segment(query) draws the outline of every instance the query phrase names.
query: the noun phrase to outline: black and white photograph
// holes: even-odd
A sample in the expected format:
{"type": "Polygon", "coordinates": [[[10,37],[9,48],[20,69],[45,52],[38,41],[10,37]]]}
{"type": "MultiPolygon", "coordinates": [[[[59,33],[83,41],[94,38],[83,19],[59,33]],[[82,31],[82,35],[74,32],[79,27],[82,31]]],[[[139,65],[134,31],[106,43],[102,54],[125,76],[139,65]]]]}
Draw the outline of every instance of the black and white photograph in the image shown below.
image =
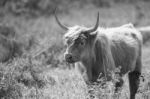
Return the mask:
{"type": "Polygon", "coordinates": [[[0,0],[0,99],[150,99],[150,0],[0,0]]]}

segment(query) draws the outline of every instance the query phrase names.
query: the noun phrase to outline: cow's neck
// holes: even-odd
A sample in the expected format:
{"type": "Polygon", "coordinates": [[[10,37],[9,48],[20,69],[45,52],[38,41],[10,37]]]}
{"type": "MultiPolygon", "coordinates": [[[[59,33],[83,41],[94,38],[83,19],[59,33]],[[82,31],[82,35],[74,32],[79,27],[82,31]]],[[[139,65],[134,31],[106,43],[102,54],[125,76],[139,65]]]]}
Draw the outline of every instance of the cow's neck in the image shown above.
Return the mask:
{"type": "Polygon", "coordinates": [[[103,63],[99,60],[97,59],[101,59],[99,55],[96,55],[96,54],[95,50],[90,49],[92,50],[88,51],[90,52],[86,54],[89,54],[87,55],[88,57],[86,59],[82,60],[82,64],[83,64],[85,68],[86,66],[86,69],[89,80],[94,81],[96,81],[100,73],[102,73],[103,75],[104,71],[103,73],[104,69],[101,64],[103,63]]]}

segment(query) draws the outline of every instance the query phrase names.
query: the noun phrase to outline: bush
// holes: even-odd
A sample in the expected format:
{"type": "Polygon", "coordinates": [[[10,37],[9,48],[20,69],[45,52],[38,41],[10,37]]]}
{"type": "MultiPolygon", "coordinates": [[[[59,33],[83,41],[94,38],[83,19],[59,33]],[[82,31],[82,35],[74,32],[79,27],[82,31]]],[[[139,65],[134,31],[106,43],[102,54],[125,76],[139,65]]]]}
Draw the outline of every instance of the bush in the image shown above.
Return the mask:
{"type": "Polygon", "coordinates": [[[36,89],[43,88],[45,86],[45,82],[43,77],[42,75],[42,71],[38,65],[34,63],[35,64],[32,64],[29,57],[28,58],[16,59],[11,63],[7,64],[1,64],[0,67],[0,99],[4,98],[5,99],[21,99],[24,93],[23,92],[24,89],[27,88],[32,88],[32,87],[36,89]]]}

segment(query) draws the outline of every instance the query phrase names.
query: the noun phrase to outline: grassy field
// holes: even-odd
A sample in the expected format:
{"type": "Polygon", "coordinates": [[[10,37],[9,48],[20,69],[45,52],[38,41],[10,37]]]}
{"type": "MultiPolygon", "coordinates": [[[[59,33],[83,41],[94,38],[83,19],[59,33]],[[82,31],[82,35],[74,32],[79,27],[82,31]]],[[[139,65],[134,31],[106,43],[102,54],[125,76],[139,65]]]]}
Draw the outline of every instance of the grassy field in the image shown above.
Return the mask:
{"type": "MultiPolygon", "coordinates": [[[[24,53],[28,55],[25,57],[14,59],[12,63],[4,64],[0,64],[0,98],[3,97],[2,99],[129,99],[129,93],[127,75],[124,76],[125,83],[121,92],[117,94],[113,94],[113,82],[109,82],[104,87],[100,84],[90,85],[92,86],[87,86],[84,82],[80,74],[76,71],[70,66],[65,63],[63,57],[63,53],[65,49],[63,45],[63,35],[65,32],[57,25],[55,21],[54,16],[33,18],[16,17],[12,15],[7,15],[0,19],[1,23],[4,24],[15,27],[18,35],[17,39],[22,42],[26,42],[30,37],[34,37],[35,43],[29,51],[24,53]]],[[[144,16],[138,20],[137,17],[138,12],[133,4],[112,4],[112,7],[108,8],[98,8],[93,5],[88,5],[81,8],[70,8],[69,12],[65,13],[58,14],[60,20],[65,24],[69,26],[77,25],[84,25],[88,27],[93,26],[96,20],[96,17],[98,10],[100,14],[100,25],[103,27],[114,27],[122,25],[130,22],[134,23],[138,21],[138,26],[145,26],[150,25],[150,12],[149,14],[150,6],[150,2],[139,2],[139,5],[144,16]]],[[[150,65],[149,67],[150,61],[150,46],[148,41],[147,44],[143,46],[143,67],[142,72],[145,80],[141,79],[141,83],[136,99],[150,99],[150,65]]]]}

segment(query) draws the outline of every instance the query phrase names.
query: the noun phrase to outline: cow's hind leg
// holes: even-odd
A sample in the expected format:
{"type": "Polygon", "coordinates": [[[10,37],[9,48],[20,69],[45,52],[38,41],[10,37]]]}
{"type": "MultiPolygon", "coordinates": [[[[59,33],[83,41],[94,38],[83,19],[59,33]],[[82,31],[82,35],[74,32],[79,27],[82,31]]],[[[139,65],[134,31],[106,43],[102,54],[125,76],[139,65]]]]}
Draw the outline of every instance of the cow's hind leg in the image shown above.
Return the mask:
{"type": "Polygon", "coordinates": [[[129,76],[129,80],[130,94],[130,99],[135,99],[135,95],[137,92],[139,86],[140,80],[139,78],[141,74],[141,69],[142,65],[141,58],[140,56],[136,63],[136,67],[134,71],[130,72],[128,76],[129,76]]]}
{"type": "Polygon", "coordinates": [[[140,80],[139,78],[141,75],[142,62],[141,55],[142,57],[141,49],[140,51],[139,54],[140,52],[139,56],[136,61],[136,65],[135,63],[136,66],[134,70],[135,71],[129,72],[128,77],[129,75],[129,80],[130,94],[130,99],[135,99],[135,95],[137,92],[139,86],[140,80]]]}
{"type": "Polygon", "coordinates": [[[141,73],[137,71],[132,71],[134,72],[130,72],[129,75],[129,80],[130,94],[130,99],[135,99],[135,95],[137,92],[139,84],[139,78],[141,73]]]}

